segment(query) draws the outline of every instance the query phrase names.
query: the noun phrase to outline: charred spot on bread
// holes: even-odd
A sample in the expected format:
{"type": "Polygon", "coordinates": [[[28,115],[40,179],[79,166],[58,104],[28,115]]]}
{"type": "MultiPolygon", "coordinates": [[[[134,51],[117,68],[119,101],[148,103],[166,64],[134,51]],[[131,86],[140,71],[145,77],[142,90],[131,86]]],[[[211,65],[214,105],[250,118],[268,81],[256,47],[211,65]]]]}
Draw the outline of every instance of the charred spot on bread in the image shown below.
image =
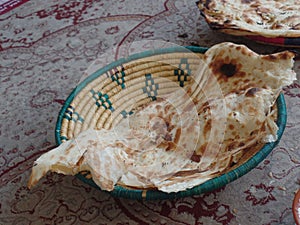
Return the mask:
{"type": "Polygon", "coordinates": [[[197,154],[195,153],[197,152],[194,152],[190,159],[194,162],[195,162],[199,163],[201,159],[201,156],[197,154]]]}
{"type": "Polygon", "coordinates": [[[220,68],[220,72],[226,76],[227,77],[231,77],[235,75],[237,71],[237,69],[236,65],[232,64],[233,63],[229,63],[227,64],[223,64],[220,68]]]}

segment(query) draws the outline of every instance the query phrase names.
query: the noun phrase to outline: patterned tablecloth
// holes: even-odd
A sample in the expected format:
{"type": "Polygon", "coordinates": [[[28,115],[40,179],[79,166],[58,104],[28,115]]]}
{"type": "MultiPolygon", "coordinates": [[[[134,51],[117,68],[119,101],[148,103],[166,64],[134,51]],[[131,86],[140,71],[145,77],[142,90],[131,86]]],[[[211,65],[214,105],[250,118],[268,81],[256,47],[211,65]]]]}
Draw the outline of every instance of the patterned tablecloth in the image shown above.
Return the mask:
{"type": "MultiPolygon", "coordinates": [[[[219,42],[228,41],[246,44],[255,51],[262,53],[278,52],[284,48],[254,43],[240,37],[234,37],[211,31],[200,14],[194,1],[180,0],[159,0],[153,1],[125,0],[111,1],[105,0],[63,1],[53,0],[49,1],[33,0],[24,3],[0,16],[0,139],[0,225],[55,224],[222,224],[239,224],[243,225],[266,224],[293,224],[293,218],[291,209],[294,192],[300,188],[300,155],[299,151],[300,115],[300,84],[296,82],[284,89],[288,112],[287,127],[280,143],[260,165],[241,178],[214,192],[176,200],[140,201],[114,198],[110,195],[92,188],[73,177],[49,173],[39,183],[36,187],[29,191],[26,186],[33,161],[43,153],[55,147],[54,129],[57,115],[69,93],[83,77],[88,66],[98,57],[103,65],[134,52],[172,44],[210,46],[219,42]]],[[[297,60],[294,69],[300,75],[300,61],[297,60]]]]}

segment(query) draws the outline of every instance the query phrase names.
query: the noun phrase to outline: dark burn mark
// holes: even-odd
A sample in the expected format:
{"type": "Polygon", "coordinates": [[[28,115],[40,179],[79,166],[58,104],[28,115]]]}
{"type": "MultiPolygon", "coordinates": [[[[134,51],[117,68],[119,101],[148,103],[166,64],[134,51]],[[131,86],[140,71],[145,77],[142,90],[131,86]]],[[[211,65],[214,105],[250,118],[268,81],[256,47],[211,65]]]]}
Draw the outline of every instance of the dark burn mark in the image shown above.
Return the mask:
{"type": "Polygon", "coordinates": [[[235,128],[233,124],[230,124],[229,127],[230,130],[234,130],[234,128],[235,128]]]}
{"type": "Polygon", "coordinates": [[[241,142],[241,144],[240,142],[238,146],[241,147],[245,146],[245,143],[241,142]]]}
{"type": "Polygon", "coordinates": [[[212,126],[212,122],[210,118],[205,124],[203,130],[204,136],[207,137],[210,133],[212,126]]]}
{"type": "Polygon", "coordinates": [[[176,131],[174,139],[174,142],[177,144],[179,141],[181,134],[181,130],[179,127],[176,131]]]}
{"type": "Polygon", "coordinates": [[[193,161],[198,163],[199,161],[200,163],[201,156],[196,154],[195,152],[194,152],[190,159],[193,161]]]}
{"type": "Polygon", "coordinates": [[[168,131],[172,130],[170,128],[170,122],[169,121],[165,121],[165,123],[167,131],[168,131]]]}
{"type": "Polygon", "coordinates": [[[245,95],[247,97],[254,97],[257,92],[260,91],[260,88],[255,88],[257,87],[253,88],[252,88],[247,91],[245,95]]]}
{"type": "Polygon", "coordinates": [[[227,147],[227,151],[231,151],[235,149],[237,143],[235,142],[230,143],[227,147]]]}
{"type": "Polygon", "coordinates": [[[220,72],[226,76],[229,77],[231,77],[236,74],[237,70],[237,69],[236,65],[230,63],[228,64],[223,64],[220,68],[220,72]]]}
{"type": "Polygon", "coordinates": [[[166,141],[172,141],[172,135],[169,133],[167,133],[164,138],[166,141]]]}

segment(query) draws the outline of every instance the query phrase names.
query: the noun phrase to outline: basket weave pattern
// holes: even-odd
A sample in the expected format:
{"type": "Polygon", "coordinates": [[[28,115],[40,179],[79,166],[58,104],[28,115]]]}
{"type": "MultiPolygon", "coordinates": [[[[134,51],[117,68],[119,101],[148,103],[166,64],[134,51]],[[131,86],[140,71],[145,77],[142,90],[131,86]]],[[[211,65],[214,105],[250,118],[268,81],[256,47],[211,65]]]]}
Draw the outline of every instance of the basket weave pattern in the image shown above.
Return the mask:
{"type": "Polygon", "coordinates": [[[156,100],[157,96],[170,93],[179,87],[185,87],[190,80],[190,75],[198,69],[200,60],[199,56],[191,52],[192,53],[177,53],[157,55],[151,57],[147,57],[119,65],[109,70],[102,74],[98,74],[94,80],[86,85],[83,89],[79,91],[66,110],[64,114],[61,128],[60,139],[63,141],[74,138],[81,132],[89,128],[102,129],[109,129],[119,122],[122,118],[126,118],[128,114],[132,114],[132,109],[143,105],[151,101],[156,100]]]}

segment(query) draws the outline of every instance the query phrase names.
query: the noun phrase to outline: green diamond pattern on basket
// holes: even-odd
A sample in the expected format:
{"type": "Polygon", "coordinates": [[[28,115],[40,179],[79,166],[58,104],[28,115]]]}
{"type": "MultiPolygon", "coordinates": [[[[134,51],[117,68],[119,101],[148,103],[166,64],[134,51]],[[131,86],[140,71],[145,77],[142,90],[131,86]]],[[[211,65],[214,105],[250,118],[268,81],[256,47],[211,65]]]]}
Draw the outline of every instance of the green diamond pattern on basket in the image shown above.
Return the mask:
{"type": "Polygon", "coordinates": [[[120,113],[123,117],[123,118],[127,118],[128,115],[132,115],[133,113],[133,111],[131,111],[127,112],[126,110],[122,110],[120,113]]]}
{"type": "Polygon", "coordinates": [[[121,86],[122,89],[126,88],[125,87],[125,76],[124,67],[122,66],[121,65],[118,69],[118,67],[111,69],[113,70],[108,71],[112,80],[113,81],[117,83],[117,84],[121,86]]]}
{"type": "Polygon", "coordinates": [[[64,115],[63,118],[68,120],[71,121],[71,120],[75,122],[79,121],[83,123],[84,121],[84,119],[79,115],[80,114],[74,111],[75,110],[73,106],[72,108],[71,104],[66,110],[64,115]]]}
{"type": "Polygon", "coordinates": [[[96,103],[97,107],[101,107],[101,106],[112,111],[113,113],[114,109],[114,107],[113,109],[112,104],[109,98],[108,94],[104,94],[100,92],[97,92],[92,89],[91,88],[90,93],[91,93],[94,100],[95,100],[95,105],[96,103]]]}
{"type": "Polygon", "coordinates": [[[71,120],[72,118],[73,113],[74,109],[72,106],[68,106],[68,108],[67,108],[63,117],[64,118],[68,120],[71,120]]]}
{"type": "Polygon", "coordinates": [[[178,77],[179,85],[182,87],[184,87],[184,83],[187,81],[187,77],[191,74],[190,64],[189,66],[188,59],[186,58],[182,58],[180,61],[178,68],[174,70],[174,75],[178,77]]]}
{"type": "Polygon", "coordinates": [[[156,100],[156,97],[158,93],[157,91],[159,88],[159,84],[155,82],[151,74],[145,74],[145,87],[142,88],[143,92],[147,94],[153,101],[156,100]]]}

